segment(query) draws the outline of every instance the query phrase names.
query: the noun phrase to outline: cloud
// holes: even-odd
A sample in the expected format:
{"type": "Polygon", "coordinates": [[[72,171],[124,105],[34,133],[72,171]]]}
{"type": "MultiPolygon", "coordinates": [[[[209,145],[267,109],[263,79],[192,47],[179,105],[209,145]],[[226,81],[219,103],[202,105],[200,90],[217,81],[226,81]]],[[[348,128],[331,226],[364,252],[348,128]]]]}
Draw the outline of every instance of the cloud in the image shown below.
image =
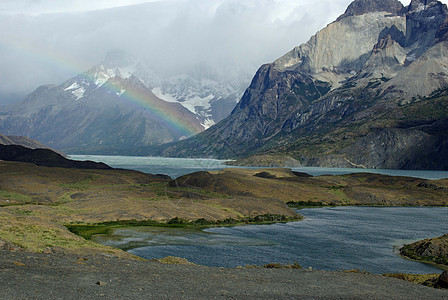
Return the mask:
{"type": "Polygon", "coordinates": [[[59,0],[2,0],[0,3],[0,13],[7,14],[23,14],[36,15],[53,13],[76,12],[81,12],[105,9],[132,5],[157,1],[162,1],[160,0],[97,0],[93,1],[89,0],[63,1],[59,0]]]}
{"type": "Polygon", "coordinates": [[[100,62],[109,50],[122,49],[144,59],[157,70],[177,72],[183,68],[199,63],[211,65],[221,74],[246,73],[252,75],[261,64],[271,62],[297,45],[307,41],[309,37],[342,14],[351,0],[318,0],[314,1],[296,0],[164,0],[157,1],[141,0],[85,0],[71,1],[49,0],[1,0],[0,5],[0,68],[4,74],[0,83],[0,104],[12,101],[12,96],[1,97],[5,95],[15,95],[14,99],[31,91],[43,84],[60,83],[100,62]]]}

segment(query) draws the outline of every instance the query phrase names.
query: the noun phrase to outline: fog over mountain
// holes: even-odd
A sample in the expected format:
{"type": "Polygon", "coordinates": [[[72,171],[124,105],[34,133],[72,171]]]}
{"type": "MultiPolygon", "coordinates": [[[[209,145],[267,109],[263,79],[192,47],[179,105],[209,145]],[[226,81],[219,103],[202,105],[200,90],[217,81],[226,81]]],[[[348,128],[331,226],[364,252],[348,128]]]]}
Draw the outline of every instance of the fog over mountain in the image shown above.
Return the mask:
{"type": "MultiPolygon", "coordinates": [[[[232,80],[250,79],[261,64],[274,61],[280,53],[285,53],[296,45],[306,41],[310,36],[340,15],[351,1],[347,0],[294,1],[286,0],[117,0],[111,1],[3,0],[0,4],[0,67],[3,72],[0,82],[0,105],[7,104],[21,99],[40,85],[52,83],[57,84],[88,69],[102,60],[108,51],[116,49],[125,50],[144,60],[160,72],[182,73],[182,69],[200,63],[211,65],[220,74],[232,80]]],[[[402,0],[403,4],[408,5],[410,0],[402,0]]]]}
{"type": "Polygon", "coordinates": [[[21,0],[5,0],[0,2],[0,67],[3,72],[0,81],[0,105],[7,104],[21,99],[40,85],[53,83],[58,84],[69,78],[87,70],[102,60],[107,52],[114,49],[122,49],[143,60],[157,72],[176,74],[195,65],[204,64],[215,70],[216,74],[228,80],[250,80],[260,65],[271,61],[307,39],[315,32],[333,20],[344,11],[350,0],[291,1],[287,0],[166,0],[159,1],[135,0],[92,1],[21,0]]]}

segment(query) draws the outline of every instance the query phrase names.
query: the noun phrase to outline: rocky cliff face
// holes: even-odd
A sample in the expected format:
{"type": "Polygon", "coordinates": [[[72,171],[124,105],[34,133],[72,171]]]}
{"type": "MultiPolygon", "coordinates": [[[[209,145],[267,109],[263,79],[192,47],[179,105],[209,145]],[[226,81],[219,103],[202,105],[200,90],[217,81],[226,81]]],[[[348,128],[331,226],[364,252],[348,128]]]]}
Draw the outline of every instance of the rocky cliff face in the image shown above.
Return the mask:
{"type": "Polygon", "coordinates": [[[388,12],[394,15],[398,15],[402,13],[404,8],[400,1],[396,0],[397,1],[383,0],[358,0],[360,1],[355,1],[351,3],[344,14],[337,19],[337,22],[344,18],[352,16],[357,16],[373,12],[388,12]]]}
{"type": "Polygon", "coordinates": [[[234,157],[241,157],[257,154],[288,154],[308,165],[361,166],[380,168],[448,168],[446,146],[447,132],[443,127],[448,116],[446,91],[448,87],[448,44],[446,40],[448,8],[438,1],[414,1],[407,7],[403,7],[397,0],[357,0],[350,5],[345,14],[319,32],[306,43],[295,48],[271,64],[262,66],[258,71],[240,102],[230,116],[212,128],[186,141],[161,149],[159,153],[167,155],[234,157]],[[369,152],[362,151],[369,144],[369,152]]]}

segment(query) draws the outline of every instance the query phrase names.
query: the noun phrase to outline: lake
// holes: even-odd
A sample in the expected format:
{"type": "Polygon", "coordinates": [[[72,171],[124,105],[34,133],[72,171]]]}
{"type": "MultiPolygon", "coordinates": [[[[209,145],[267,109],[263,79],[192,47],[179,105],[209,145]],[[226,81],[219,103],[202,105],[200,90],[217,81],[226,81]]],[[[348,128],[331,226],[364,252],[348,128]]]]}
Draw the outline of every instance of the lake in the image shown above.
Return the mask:
{"type": "Polygon", "coordinates": [[[357,269],[375,273],[397,272],[414,273],[440,273],[439,269],[429,265],[404,259],[398,253],[398,249],[404,244],[425,238],[439,236],[448,232],[448,208],[408,208],[337,207],[333,208],[323,208],[303,209],[299,211],[305,217],[304,221],[269,225],[255,225],[213,228],[203,230],[159,228],[149,227],[127,228],[115,230],[114,236],[97,235],[94,240],[103,244],[125,249],[134,254],[148,259],[176,256],[185,258],[192,262],[202,265],[220,267],[233,267],[249,265],[261,265],[274,262],[286,264],[297,262],[306,268],[310,267],[320,270],[342,270],[357,269]]]}
{"type": "MultiPolygon", "coordinates": [[[[403,244],[448,233],[448,208],[422,208],[396,207],[384,208],[362,207],[325,208],[303,209],[299,211],[306,218],[302,221],[283,224],[261,225],[214,228],[202,230],[145,227],[123,228],[115,231],[113,236],[98,235],[93,238],[103,244],[121,248],[144,258],[162,258],[168,256],[180,256],[200,265],[223,267],[234,267],[248,265],[261,265],[274,262],[286,264],[297,262],[306,268],[310,267],[320,270],[342,270],[357,269],[375,273],[397,272],[412,273],[437,273],[441,271],[433,266],[404,259],[398,254],[398,250],[403,244]]],[[[155,174],[166,174],[174,178],[192,172],[206,170],[219,170],[227,167],[222,160],[170,158],[77,155],[70,158],[81,160],[90,160],[104,162],[113,167],[132,169],[155,174]]],[[[298,168],[292,169],[316,176],[326,174],[336,175],[358,172],[369,172],[400,176],[408,176],[432,179],[448,178],[448,171],[368,170],[360,169],[298,168]]]]}
{"type": "MultiPolygon", "coordinates": [[[[190,173],[198,171],[207,171],[218,170],[231,167],[224,164],[227,160],[203,159],[175,158],[151,157],[123,156],[76,155],[70,155],[69,158],[76,160],[90,160],[98,162],[103,162],[115,168],[120,168],[137,170],[142,172],[154,174],[164,174],[174,178],[190,173]]],[[[314,176],[325,175],[323,174],[336,175],[364,172],[376,173],[394,176],[406,176],[430,179],[435,179],[448,178],[448,171],[406,170],[361,169],[349,168],[328,168],[306,167],[292,168],[294,171],[305,172],[314,176]]]]}

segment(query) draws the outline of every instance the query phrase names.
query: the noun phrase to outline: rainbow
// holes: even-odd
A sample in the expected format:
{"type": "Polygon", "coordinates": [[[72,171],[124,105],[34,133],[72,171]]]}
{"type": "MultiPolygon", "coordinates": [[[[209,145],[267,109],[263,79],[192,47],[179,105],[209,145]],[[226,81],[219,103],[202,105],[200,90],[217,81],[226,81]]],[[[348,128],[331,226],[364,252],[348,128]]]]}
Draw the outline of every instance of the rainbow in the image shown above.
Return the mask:
{"type": "Polygon", "coordinates": [[[197,133],[201,130],[189,122],[179,114],[170,114],[168,110],[157,106],[151,99],[152,91],[150,94],[148,90],[142,88],[128,87],[123,92],[121,85],[114,84],[113,80],[109,80],[101,86],[117,94],[121,94],[119,98],[131,105],[133,105],[137,108],[142,108],[148,118],[154,119],[175,131],[183,137],[188,137],[197,133]]]}
{"type": "MultiPolygon", "coordinates": [[[[123,91],[119,85],[114,84],[112,80],[107,80],[101,87],[109,90],[113,93],[118,93],[122,101],[142,109],[149,118],[152,118],[178,133],[180,136],[187,137],[191,136],[203,130],[195,124],[188,122],[187,118],[180,118],[180,114],[170,114],[168,110],[155,106],[155,101],[151,101],[149,90],[138,89],[130,88],[123,91]]],[[[86,72],[86,64],[76,59],[54,49],[44,49],[38,45],[23,41],[14,41],[14,37],[10,36],[7,44],[2,42],[1,46],[9,48],[13,51],[18,52],[26,56],[31,57],[48,65],[67,70],[76,74],[80,74],[91,82],[95,82],[95,78],[86,72]]]]}

